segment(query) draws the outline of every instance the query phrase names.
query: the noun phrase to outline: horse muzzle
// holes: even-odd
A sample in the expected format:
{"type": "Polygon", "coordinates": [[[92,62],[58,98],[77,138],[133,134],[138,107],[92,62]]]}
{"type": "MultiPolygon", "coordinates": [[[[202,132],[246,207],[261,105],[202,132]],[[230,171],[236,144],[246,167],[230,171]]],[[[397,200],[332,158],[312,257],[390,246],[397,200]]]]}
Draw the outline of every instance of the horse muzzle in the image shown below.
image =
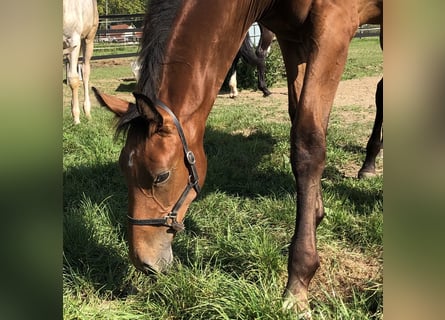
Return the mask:
{"type": "Polygon", "coordinates": [[[141,271],[147,275],[155,275],[162,272],[166,271],[172,263],[173,259],[173,255],[171,246],[169,245],[168,247],[161,250],[146,250],[146,252],[130,252],[130,258],[133,264],[137,269],[141,271]]]}

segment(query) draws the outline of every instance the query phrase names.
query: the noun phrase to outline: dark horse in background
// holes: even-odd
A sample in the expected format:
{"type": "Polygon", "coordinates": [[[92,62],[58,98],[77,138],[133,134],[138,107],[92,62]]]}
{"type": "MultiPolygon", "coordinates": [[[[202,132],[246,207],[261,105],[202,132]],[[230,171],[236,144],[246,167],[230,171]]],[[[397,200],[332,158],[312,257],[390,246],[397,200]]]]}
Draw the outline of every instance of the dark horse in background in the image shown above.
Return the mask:
{"type": "Polygon", "coordinates": [[[266,67],[265,60],[266,62],[266,57],[275,36],[272,31],[260,25],[259,25],[261,36],[257,48],[255,49],[252,44],[249,34],[248,32],[229,70],[228,74],[229,78],[230,96],[232,99],[238,95],[237,84],[237,66],[240,59],[241,59],[246,63],[257,68],[257,88],[262,91],[264,97],[268,97],[271,93],[267,87],[265,77],[266,67]]]}
{"type": "Polygon", "coordinates": [[[346,62],[349,45],[360,24],[383,24],[383,0],[239,0],[235,1],[213,0],[151,0],[145,20],[140,55],[142,63],[134,103],[95,90],[98,100],[119,116],[117,131],[127,135],[119,160],[128,188],[129,251],[131,259],[136,268],[146,273],[158,272],[167,268],[173,258],[171,243],[176,233],[184,228],[183,221],[188,208],[203,186],[207,169],[207,163],[203,143],[206,120],[227,73],[251,25],[256,21],[275,33],[284,59],[288,85],[288,113],[292,124],[290,132],[290,159],[296,182],[296,223],[289,250],[287,283],[284,292],[284,306],[310,317],[308,295],[309,284],[320,264],[317,248],[316,230],[325,213],[322,200],[321,179],[326,159],[326,135],[331,107],[346,62]]]}

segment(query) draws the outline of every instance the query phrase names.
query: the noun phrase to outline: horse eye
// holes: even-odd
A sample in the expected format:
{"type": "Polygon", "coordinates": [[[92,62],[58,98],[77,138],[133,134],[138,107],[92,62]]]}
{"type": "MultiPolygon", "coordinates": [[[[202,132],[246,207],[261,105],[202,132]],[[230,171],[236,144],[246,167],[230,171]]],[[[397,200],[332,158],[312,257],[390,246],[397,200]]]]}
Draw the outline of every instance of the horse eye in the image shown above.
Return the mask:
{"type": "Polygon", "coordinates": [[[154,181],[155,186],[156,184],[160,184],[164,182],[169,178],[170,174],[170,172],[168,171],[166,172],[164,172],[158,175],[154,181]]]}

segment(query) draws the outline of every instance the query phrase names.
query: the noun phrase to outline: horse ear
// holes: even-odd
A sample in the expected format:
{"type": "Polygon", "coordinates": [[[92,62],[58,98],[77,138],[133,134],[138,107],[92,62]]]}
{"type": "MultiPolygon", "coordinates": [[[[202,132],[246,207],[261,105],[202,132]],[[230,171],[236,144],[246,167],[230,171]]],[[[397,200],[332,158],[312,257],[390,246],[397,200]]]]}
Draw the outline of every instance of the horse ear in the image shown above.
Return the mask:
{"type": "Polygon", "coordinates": [[[136,100],[136,105],[140,114],[145,117],[148,121],[152,121],[156,123],[158,126],[162,126],[163,122],[163,120],[162,115],[156,110],[155,105],[150,98],[143,94],[135,92],[133,92],[133,94],[136,100]]]}
{"type": "Polygon", "coordinates": [[[103,93],[100,92],[97,88],[93,87],[92,88],[96,98],[100,104],[120,117],[121,116],[127,112],[130,107],[131,103],[122,99],[103,93]]]}

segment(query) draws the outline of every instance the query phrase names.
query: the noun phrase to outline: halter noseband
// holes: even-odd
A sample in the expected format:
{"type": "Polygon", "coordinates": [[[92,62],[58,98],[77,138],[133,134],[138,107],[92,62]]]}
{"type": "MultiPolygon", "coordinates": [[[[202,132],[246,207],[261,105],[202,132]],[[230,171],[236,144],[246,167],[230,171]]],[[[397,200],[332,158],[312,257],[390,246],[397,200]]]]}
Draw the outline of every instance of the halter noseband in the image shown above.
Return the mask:
{"type": "Polygon", "coordinates": [[[179,208],[181,207],[191,189],[195,190],[198,195],[200,191],[200,187],[198,183],[198,175],[195,164],[195,157],[193,152],[189,150],[185,136],[179,121],[172,111],[165,104],[160,101],[157,101],[157,105],[167,112],[171,116],[176,127],[183,146],[185,157],[185,163],[189,173],[189,180],[187,185],[173,208],[168,215],[162,218],[154,219],[135,219],[129,216],[128,217],[129,224],[144,226],[166,226],[175,230],[176,231],[181,231],[185,229],[184,224],[177,221],[177,216],[179,208]]]}

